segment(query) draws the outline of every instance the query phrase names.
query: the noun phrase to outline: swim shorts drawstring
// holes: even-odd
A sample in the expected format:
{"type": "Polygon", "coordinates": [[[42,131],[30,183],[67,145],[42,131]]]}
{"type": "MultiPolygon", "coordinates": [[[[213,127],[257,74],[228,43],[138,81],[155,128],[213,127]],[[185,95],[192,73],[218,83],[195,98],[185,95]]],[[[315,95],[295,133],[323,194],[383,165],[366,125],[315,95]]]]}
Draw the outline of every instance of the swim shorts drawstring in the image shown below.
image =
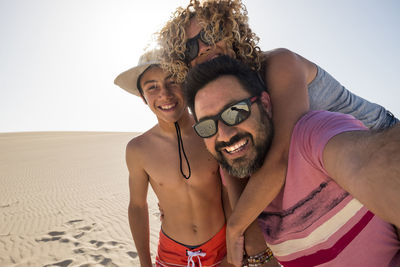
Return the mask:
{"type": "Polygon", "coordinates": [[[185,179],[189,179],[191,175],[191,170],[188,159],[185,153],[183,144],[183,140],[182,140],[180,128],[178,122],[175,122],[175,126],[177,135],[178,143],[178,147],[180,163],[180,170],[182,174],[185,179]],[[185,158],[189,173],[188,176],[185,175],[182,168],[182,164],[181,149],[185,158]]]}
{"type": "Polygon", "coordinates": [[[188,259],[187,267],[194,267],[196,266],[194,261],[193,258],[193,257],[197,257],[198,263],[199,261],[199,266],[202,267],[202,265],[200,257],[202,257],[206,256],[206,254],[205,252],[201,252],[201,250],[197,250],[199,251],[187,251],[188,259]]]}

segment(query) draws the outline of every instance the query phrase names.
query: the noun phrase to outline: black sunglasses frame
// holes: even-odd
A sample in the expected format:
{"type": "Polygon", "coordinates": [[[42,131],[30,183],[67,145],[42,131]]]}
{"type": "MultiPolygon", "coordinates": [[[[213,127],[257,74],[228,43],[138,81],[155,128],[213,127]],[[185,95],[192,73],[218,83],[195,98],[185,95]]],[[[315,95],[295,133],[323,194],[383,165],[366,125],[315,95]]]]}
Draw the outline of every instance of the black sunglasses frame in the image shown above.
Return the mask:
{"type": "MultiPolygon", "coordinates": [[[[186,41],[185,53],[185,57],[184,61],[188,64],[198,56],[199,49],[199,45],[198,40],[199,39],[205,44],[209,46],[213,44],[213,43],[208,40],[205,36],[205,32],[203,28],[197,35],[191,38],[186,41]]],[[[222,37],[223,36],[218,36],[215,38],[215,42],[221,41],[222,37]]],[[[220,27],[220,33],[223,32],[222,27],[220,27]]]]}
{"type": "Polygon", "coordinates": [[[204,44],[208,45],[212,45],[208,41],[204,36],[205,32],[203,28],[197,35],[191,38],[186,41],[185,58],[185,62],[188,63],[195,59],[197,56],[199,51],[199,47],[198,40],[199,38],[204,44]]]}
{"type": "Polygon", "coordinates": [[[215,135],[218,131],[218,121],[222,121],[225,125],[230,126],[234,126],[239,124],[246,120],[250,117],[251,113],[251,108],[252,104],[256,102],[259,98],[259,96],[253,96],[248,98],[240,100],[226,107],[217,114],[213,116],[204,118],[199,121],[193,125],[193,127],[197,135],[202,138],[209,138],[215,135]],[[247,106],[249,111],[247,117],[242,120],[241,121],[236,123],[230,124],[223,119],[221,115],[225,112],[225,111],[242,102],[244,102],[247,106]],[[198,131],[196,127],[201,123],[208,120],[212,120],[214,122],[215,128],[215,132],[211,134],[206,136],[202,136],[198,131]]]}

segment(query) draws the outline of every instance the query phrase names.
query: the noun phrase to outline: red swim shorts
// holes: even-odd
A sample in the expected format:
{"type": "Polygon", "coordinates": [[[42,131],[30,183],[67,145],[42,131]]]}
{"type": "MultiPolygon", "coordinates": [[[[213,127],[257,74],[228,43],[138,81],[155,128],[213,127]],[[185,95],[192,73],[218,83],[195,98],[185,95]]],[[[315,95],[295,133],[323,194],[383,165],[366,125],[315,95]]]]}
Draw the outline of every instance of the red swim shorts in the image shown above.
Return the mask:
{"type": "Polygon", "coordinates": [[[167,236],[161,231],[159,236],[158,253],[155,265],[163,267],[168,266],[174,267],[181,266],[200,266],[204,267],[219,266],[226,255],[226,241],[225,237],[226,231],[226,224],[218,233],[208,241],[198,247],[191,249],[183,245],[178,243],[167,236]]]}

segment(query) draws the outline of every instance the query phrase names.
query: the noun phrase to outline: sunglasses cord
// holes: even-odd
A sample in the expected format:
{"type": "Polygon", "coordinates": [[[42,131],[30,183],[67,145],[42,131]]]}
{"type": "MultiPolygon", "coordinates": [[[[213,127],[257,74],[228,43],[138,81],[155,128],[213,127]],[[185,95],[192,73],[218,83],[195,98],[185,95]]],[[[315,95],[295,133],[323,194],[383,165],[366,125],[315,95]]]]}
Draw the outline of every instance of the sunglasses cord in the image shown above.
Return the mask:
{"type": "Polygon", "coordinates": [[[189,179],[191,175],[191,170],[188,159],[184,150],[183,142],[180,129],[178,122],[175,122],[175,126],[177,135],[178,143],[178,147],[180,163],[180,169],[181,173],[185,179],[189,179]],[[184,156],[187,164],[189,173],[188,176],[185,175],[182,168],[182,162],[181,149],[182,151],[184,156]]]}

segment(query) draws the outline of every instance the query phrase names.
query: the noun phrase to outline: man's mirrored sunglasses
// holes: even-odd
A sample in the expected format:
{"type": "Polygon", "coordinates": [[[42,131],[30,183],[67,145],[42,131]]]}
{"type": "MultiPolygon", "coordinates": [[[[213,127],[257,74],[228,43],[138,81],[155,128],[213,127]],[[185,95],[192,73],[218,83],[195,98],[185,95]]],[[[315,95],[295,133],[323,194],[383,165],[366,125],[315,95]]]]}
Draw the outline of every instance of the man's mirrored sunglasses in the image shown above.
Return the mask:
{"type": "Polygon", "coordinates": [[[234,126],[246,120],[250,116],[251,112],[251,105],[260,98],[258,96],[252,96],[252,97],[241,100],[231,105],[223,110],[218,114],[214,116],[205,118],[196,123],[193,127],[194,127],[195,131],[199,136],[203,138],[207,138],[211,137],[217,133],[218,129],[218,120],[222,121],[222,122],[228,126],[234,126]]]}

